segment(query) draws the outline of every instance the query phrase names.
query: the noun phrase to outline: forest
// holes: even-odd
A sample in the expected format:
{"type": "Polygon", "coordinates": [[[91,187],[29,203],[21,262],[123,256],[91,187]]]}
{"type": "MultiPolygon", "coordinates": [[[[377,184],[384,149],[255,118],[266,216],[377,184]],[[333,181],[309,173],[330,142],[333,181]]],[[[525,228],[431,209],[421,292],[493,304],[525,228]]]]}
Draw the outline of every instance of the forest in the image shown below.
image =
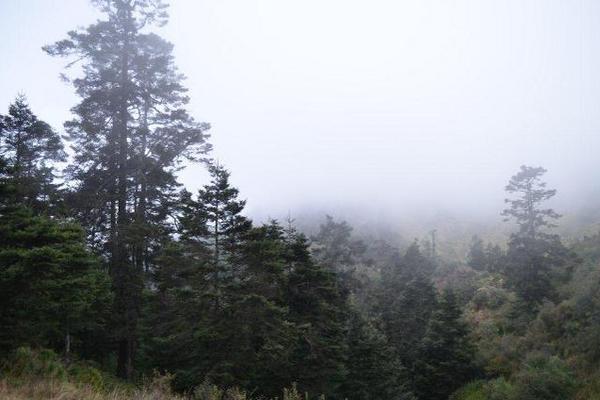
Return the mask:
{"type": "Polygon", "coordinates": [[[264,399],[399,400],[600,400],[600,232],[560,236],[561,212],[550,205],[558,190],[548,185],[544,166],[516,164],[513,176],[506,176],[505,208],[498,209],[508,233],[488,239],[484,232],[470,236],[464,248],[441,243],[435,232],[399,241],[370,235],[334,214],[300,224],[292,217],[256,222],[246,212],[246,199],[234,184],[236,172],[214,158],[210,124],[192,118],[184,78],[176,66],[172,45],[155,31],[168,23],[167,4],[159,0],[92,0],[102,17],[92,24],[69,31],[63,40],[45,45],[43,52],[68,61],[64,77],[78,98],[62,131],[44,121],[22,93],[0,111],[0,399],[157,399],[236,400],[264,399]],[[198,191],[191,191],[179,181],[180,173],[193,164],[207,171],[198,191]]]}

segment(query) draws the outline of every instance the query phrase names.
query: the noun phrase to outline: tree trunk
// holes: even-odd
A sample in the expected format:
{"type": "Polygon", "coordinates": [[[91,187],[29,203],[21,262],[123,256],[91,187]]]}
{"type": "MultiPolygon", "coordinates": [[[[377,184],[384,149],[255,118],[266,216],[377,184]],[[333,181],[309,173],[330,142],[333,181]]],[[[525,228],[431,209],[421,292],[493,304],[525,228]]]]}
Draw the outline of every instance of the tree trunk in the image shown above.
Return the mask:
{"type": "Polygon", "coordinates": [[[71,337],[69,332],[68,330],[65,336],[65,357],[68,362],[70,360],[71,346],[71,337]]]}
{"type": "MultiPolygon", "coordinates": [[[[130,49],[129,32],[126,28],[124,35],[121,68],[120,96],[117,113],[118,167],[117,204],[116,254],[113,254],[117,271],[114,276],[118,279],[114,283],[116,291],[115,296],[115,302],[117,306],[117,312],[122,314],[117,316],[119,331],[118,340],[119,344],[117,366],[117,373],[120,378],[131,379],[133,371],[133,353],[135,333],[137,325],[137,294],[135,278],[135,273],[132,269],[131,263],[126,244],[127,240],[128,212],[127,208],[128,194],[128,122],[129,118],[128,105],[130,79],[129,78],[129,53],[130,49]]],[[[131,10],[128,10],[128,20],[131,21],[131,10]]]]}

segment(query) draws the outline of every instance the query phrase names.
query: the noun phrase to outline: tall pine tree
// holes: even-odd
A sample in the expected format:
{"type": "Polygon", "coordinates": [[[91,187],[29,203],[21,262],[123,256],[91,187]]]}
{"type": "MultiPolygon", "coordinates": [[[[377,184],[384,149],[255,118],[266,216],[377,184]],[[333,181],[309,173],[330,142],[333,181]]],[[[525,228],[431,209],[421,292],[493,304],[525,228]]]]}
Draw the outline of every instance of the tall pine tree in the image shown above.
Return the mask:
{"type": "Polygon", "coordinates": [[[208,125],[195,122],[184,109],[188,100],[181,82],[183,78],[173,64],[172,45],[147,30],[152,26],[163,26],[167,20],[166,5],[159,0],[92,0],[106,18],[86,28],[69,32],[68,38],[44,48],[51,55],[68,57],[82,64],[83,75],[72,81],[81,100],[73,109],[76,118],[66,124],[75,152],[74,160],[67,171],[73,190],[70,204],[88,230],[90,238],[107,259],[115,293],[114,325],[118,351],[118,376],[131,378],[137,339],[137,322],[140,315],[144,271],[152,269],[158,243],[168,232],[168,213],[165,207],[176,192],[175,174],[182,159],[199,160],[210,149],[206,142],[208,125]]]}
{"type": "Polygon", "coordinates": [[[210,182],[198,191],[197,199],[193,199],[188,193],[184,193],[183,205],[184,209],[181,220],[181,232],[183,240],[189,244],[203,250],[207,258],[204,265],[208,286],[206,295],[211,295],[214,307],[217,311],[227,300],[227,291],[236,281],[241,273],[242,263],[240,258],[245,236],[251,228],[251,221],[241,214],[245,205],[245,200],[238,200],[239,190],[229,184],[229,173],[222,165],[209,164],[210,182]]]}
{"type": "Polygon", "coordinates": [[[506,188],[507,192],[515,197],[505,200],[510,206],[501,213],[508,219],[512,219],[518,226],[518,231],[512,234],[509,243],[504,271],[509,285],[513,288],[524,302],[527,309],[534,310],[544,299],[555,300],[557,295],[555,288],[556,279],[562,279],[568,277],[571,264],[574,260],[567,248],[562,244],[559,236],[551,233],[547,230],[555,226],[554,221],[560,217],[552,208],[543,208],[544,202],[552,198],[557,192],[553,189],[547,189],[542,177],[546,170],[540,167],[534,167],[522,166],[519,172],[511,178],[506,188]]]}
{"type": "Polygon", "coordinates": [[[176,384],[179,389],[189,389],[207,379],[224,386],[238,385],[264,395],[273,396],[292,382],[291,373],[287,360],[295,342],[295,327],[288,319],[284,300],[286,248],[283,230],[275,221],[260,227],[252,227],[250,221],[242,215],[244,202],[238,199],[238,191],[230,185],[228,172],[221,166],[212,165],[209,169],[212,181],[203,187],[195,198],[188,193],[184,193],[180,218],[180,242],[167,246],[158,260],[159,267],[156,274],[156,290],[151,293],[144,348],[151,361],[149,366],[177,372],[176,384]]]}

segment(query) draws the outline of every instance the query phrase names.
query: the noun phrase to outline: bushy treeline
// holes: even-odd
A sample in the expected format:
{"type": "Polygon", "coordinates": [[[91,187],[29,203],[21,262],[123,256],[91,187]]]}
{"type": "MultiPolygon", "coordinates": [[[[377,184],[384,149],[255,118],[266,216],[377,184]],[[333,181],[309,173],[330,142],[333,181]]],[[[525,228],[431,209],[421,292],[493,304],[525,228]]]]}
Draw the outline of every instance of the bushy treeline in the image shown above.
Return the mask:
{"type": "Polygon", "coordinates": [[[569,246],[563,244],[560,237],[551,232],[559,215],[543,206],[544,201],[552,197],[556,191],[547,189],[541,178],[545,171],[540,168],[523,167],[510,181],[507,190],[517,195],[508,201],[510,207],[503,213],[516,221],[516,230],[504,247],[493,244],[485,245],[481,239],[474,237],[467,260],[472,269],[467,283],[463,282],[461,289],[465,295],[464,313],[472,328],[473,336],[487,379],[475,381],[455,394],[454,399],[590,399],[600,397],[600,387],[597,383],[600,371],[595,343],[600,326],[596,313],[600,263],[598,235],[584,237],[569,246]]]}
{"type": "MultiPolygon", "coordinates": [[[[356,269],[363,264],[364,248],[353,241],[347,225],[329,218],[313,240],[316,256],[311,255],[311,240],[295,230],[290,220],[284,227],[275,221],[257,227],[242,214],[244,203],[229,182],[229,174],[222,166],[209,165],[211,180],[195,196],[183,190],[169,210],[174,219],[171,235],[165,235],[158,244],[151,268],[137,270],[142,292],[136,333],[134,365],[137,376],[151,375],[155,370],[174,373],[173,388],[188,393],[208,381],[223,387],[240,387],[257,395],[275,396],[295,382],[302,393],[322,394],[330,398],[393,399],[434,398],[428,393],[434,386],[442,399],[473,375],[473,354],[456,300],[450,291],[438,296],[430,277],[434,266],[414,243],[402,257],[394,252],[382,272],[384,279],[360,284],[356,269]],[[346,259],[333,254],[348,254],[346,259]]],[[[68,192],[32,198],[17,197],[22,191],[12,162],[6,162],[2,175],[3,200],[0,216],[1,301],[0,318],[3,328],[0,344],[5,357],[16,347],[25,345],[52,348],[70,358],[81,357],[109,365],[119,345],[118,339],[122,318],[116,300],[116,283],[112,282],[106,255],[85,241],[83,230],[69,217],[68,192]],[[43,198],[54,198],[58,203],[51,204],[43,198]]]]}
{"type": "Polygon", "coordinates": [[[80,358],[97,361],[123,379],[134,380],[155,371],[174,373],[173,388],[188,394],[207,381],[223,387],[239,387],[252,395],[273,397],[296,381],[299,392],[331,398],[382,399],[443,398],[473,375],[473,350],[455,298],[449,291],[439,295],[431,280],[432,265],[415,244],[402,257],[394,251],[384,269],[385,280],[357,272],[366,251],[351,235],[351,227],[329,218],[313,241],[295,230],[292,221],[256,225],[243,214],[245,204],[229,181],[229,171],[209,159],[208,124],[196,122],[186,111],[187,95],[172,58],[172,45],[150,30],[167,22],[166,5],[156,0],[93,1],[105,17],[86,28],[69,32],[66,39],[43,48],[50,55],[70,58],[81,67],[70,78],[80,99],[65,127],[72,156],[67,160],[60,135],[33,113],[23,96],[18,98],[0,120],[0,208],[0,351],[5,357],[20,345],[54,349],[70,361],[80,358]],[[197,193],[189,193],[177,182],[176,174],[184,162],[204,162],[211,178],[197,193]],[[65,160],[68,166],[58,171],[56,164],[65,160]]]}

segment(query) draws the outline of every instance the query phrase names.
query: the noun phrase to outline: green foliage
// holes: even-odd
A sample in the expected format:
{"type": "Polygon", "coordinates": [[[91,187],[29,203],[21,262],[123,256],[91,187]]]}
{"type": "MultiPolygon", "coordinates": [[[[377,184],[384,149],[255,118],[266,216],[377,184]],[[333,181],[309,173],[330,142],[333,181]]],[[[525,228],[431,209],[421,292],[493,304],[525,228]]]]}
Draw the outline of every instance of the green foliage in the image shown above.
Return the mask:
{"type": "Polygon", "coordinates": [[[553,197],[557,191],[553,189],[546,189],[546,183],[541,180],[542,176],[547,172],[544,168],[540,167],[521,166],[519,172],[512,177],[505,189],[510,194],[516,197],[504,200],[510,206],[501,213],[508,219],[512,218],[520,228],[516,236],[530,238],[537,238],[541,236],[546,236],[542,229],[554,227],[553,221],[561,217],[555,211],[549,208],[542,208],[542,204],[553,197]]]}
{"type": "Polygon", "coordinates": [[[396,262],[392,264],[382,272],[382,280],[374,307],[376,315],[380,318],[383,330],[403,365],[410,371],[413,367],[417,357],[418,346],[425,334],[430,317],[436,305],[436,292],[429,275],[433,268],[431,262],[421,254],[418,244],[413,243],[402,257],[397,258],[396,262]]]}
{"type": "Polygon", "coordinates": [[[518,224],[505,249],[473,236],[466,264],[445,262],[436,253],[433,235],[424,256],[415,240],[401,257],[389,242],[356,240],[351,226],[328,215],[311,242],[290,225],[286,230],[275,221],[257,227],[242,213],[245,205],[225,168],[206,160],[208,124],[198,123],[186,112],[187,96],[172,58],[173,46],[147,29],[167,23],[166,5],[160,0],[92,0],[104,17],[89,27],[69,32],[67,38],[45,48],[50,55],[70,57],[81,64],[82,76],[72,81],[81,100],[73,109],[74,118],[65,125],[75,153],[65,174],[70,190],[57,191],[52,163],[65,160],[60,136],[35,116],[20,96],[0,120],[0,355],[9,355],[1,371],[27,398],[59,390],[69,394],[64,398],[99,398],[173,399],[172,387],[198,400],[248,400],[252,397],[299,400],[320,395],[335,400],[445,400],[516,400],[588,398],[596,397],[600,340],[599,235],[583,238],[572,247],[585,259],[584,268],[556,234],[549,233],[559,215],[543,204],[557,193],[541,181],[546,169],[523,166],[506,187],[508,208],[501,214],[518,224]],[[206,161],[211,179],[195,196],[181,189],[175,175],[185,161],[206,161]],[[139,389],[115,381],[93,363],[76,361],[78,356],[102,360],[109,350],[116,351],[118,377],[134,379],[134,367],[141,367],[139,389]],[[491,380],[478,382],[480,363],[491,380]],[[23,389],[34,381],[35,395],[23,389]],[[56,355],[64,351],[65,364],[56,355]],[[56,204],[68,205],[58,213],[56,204]],[[85,232],[73,220],[83,223],[85,232]]]}
{"type": "Polygon", "coordinates": [[[565,400],[574,398],[578,384],[573,372],[562,360],[554,356],[546,356],[539,354],[530,355],[518,372],[510,382],[502,377],[488,381],[475,381],[461,388],[451,396],[449,400],[477,400],[481,399],[490,400],[565,400]]]}
{"type": "Polygon", "coordinates": [[[28,347],[19,347],[7,358],[2,368],[3,373],[15,379],[34,378],[43,379],[52,379],[65,380],[67,377],[67,370],[58,356],[54,351],[46,349],[35,351],[28,347]]]}
{"type": "Polygon", "coordinates": [[[54,173],[51,163],[59,161],[65,161],[65,155],[60,137],[47,123],[41,120],[31,111],[24,96],[20,95],[9,107],[8,115],[0,115],[0,152],[3,160],[4,168],[0,168],[0,176],[8,189],[1,200],[20,204],[39,210],[47,211],[57,200],[57,189],[54,183],[54,173]]]}
{"type": "Polygon", "coordinates": [[[47,346],[60,350],[70,351],[69,345],[82,346],[81,341],[87,333],[96,330],[100,331],[111,301],[110,286],[106,273],[100,269],[96,258],[89,253],[84,244],[83,232],[77,225],[41,216],[35,216],[30,210],[23,208],[5,208],[0,215],[0,324],[3,328],[0,332],[0,350],[6,351],[21,345],[47,346]]]}
{"type": "Polygon", "coordinates": [[[472,268],[477,271],[481,271],[485,269],[487,265],[487,259],[485,250],[483,242],[479,237],[475,236],[472,239],[469,251],[467,258],[467,264],[472,268]]]}
{"type": "Polygon", "coordinates": [[[315,261],[339,273],[348,272],[351,268],[357,264],[361,256],[365,250],[365,246],[363,242],[352,238],[352,234],[353,228],[345,221],[337,222],[331,215],[326,215],[326,219],[324,223],[320,225],[319,230],[311,239],[313,244],[312,251],[315,261]]]}
{"type": "Polygon", "coordinates": [[[154,261],[161,244],[172,232],[171,220],[178,186],[176,174],[183,161],[205,161],[205,155],[211,148],[207,141],[208,124],[195,122],[185,108],[189,100],[172,56],[173,46],[158,35],[147,30],[151,27],[163,26],[167,21],[166,5],[160,0],[126,1],[92,1],[103,16],[89,27],[68,31],[67,38],[43,48],[52,56],[67,57],[80,64],[83,76],[71,80],[81,101],[73,108],[74,118],[64,125],[75,152],[65,174],[73,189],[66,198],[72,212],[86,228],[94,246],[108,262],[115,296],[111,331],[117,339],[117,372],[123,378],[133,378],[139,319],[142,307],[142,294],[145,284],[143,275],[155,266],[154,261]]]}
{"type": "Polygon", "coordinates": [[[558,300],[558,294],[556,290],[557,283],[564,283],[569,279],[573,266],[577,261],[565,246],[561,243],[559,238],[555,236],[546,236],[539,238],[513,236],[510,241],[506,259],[505,275],[509,286],[514,290],[531,310],[538,306],[545,300],[558,300]]]}
{"type": "Polygon", "coordinates": [[[237,199],[238,191],[229,184],[227,171],[222,166],[211,166],[212,182],[201,189],[196,200],[185,194],[181,217],[181,242],[169,244],[157,259],[158,267],[155,276],[158,291],[147,294],[149,302],[145,320],[143,348],[150,368],[166,369],[176,373],[175,386],[188,390],[207,378],[221,386],[239,385],[251,388],[260,388],[261,393],[274,394],[291,381],[285,363],[296,339],[294,324],[288,321],[287,310],[282,304],[285,288],[284,265],[287,252],[282,229],[275,223],[253,228],[250,221],[241,214],[245,202],[237,199]]]}
{"type": "Polygon", "coordinates": [[[232,388],[224,390],[213,384],[207,381],[206,381],[195,389],[191,397],[192,400],[250,400],[246,393],[242,391],[238,388],[232,388]]]}
{"type": "Polygon", "coordinates": [[[449,400],[489,400],[485,392],[486,381],[477,380],[469,383],[458,390],[452,394],[449,398],[449,400]]]}
{"type": "Polygon", "coordinates": [[[445,399],[460,386],[474,378],[476,373],[475,358],[475,350],[470,340],[468,327],[462,319],[461,312],[453,292],[446,289],[439,300],[438,304],[429,321],[426,333],[419,347],[415,364],[415,383],[416,391],[420,398],[427,399],[445,399]]]}
{"type": "Polygon", "coordinates": [[[407,376],[406,372],[396,356],[394,350],[387,342],[385,336],[363,317],[358,312],[354,312],[350,319],[350,325],[348,335],[348,352],[347,361],[348,375],[339,391],[347,398],[351,398],[367,400],[388,399],[407,400],[415,398],[407,387],[407,376]]]}
{"type": "Polygon", "coordinates": [[[592,263],[596,263],[600,261],[600,232],[593,235],[587,235],[573,244],[572,249],[581,257],[586,261],[592,263]]]}
{"type": "Polygon", "coordinates": [[[298,381],[302,391],[314,394],[318,393],[333,397],[344,380],[347,373],[344,360],[347,353],[346,334],[346,323],[348,315],[347,294],[340,286],[333,272],[313,262],[308,249],[308,243],[306,237],[292,230],[287,234],[286,241],[287,248],[286,267],[288,273],[284,299],[289,309],[290,317],[298,329],[289,362],[296,367],[290,372],[292,381],[298,381]]]}
{"type": "Polygon", "coordinates": [[[105,374],[95,367],[83,362],[75,363],[69,366],[68,372],[70,377],[79,384],[91,387],[95,390],[105,390],[109,385],[107,381],[111,379],[106,379],[105,374]]]}
{"type": "Polygon", "coordinates": [[[561,242],[559,236],[547,233],[547,229],[555,227],[554,221],[560,217],[554,210],[542,207],[543,203],[551,198],[556,194],[556,190],[546,188],[546,183],[540,179],[546,170],[541,167],[537,168],[522,166],[518,174],[512,177],[506,187],[507,192],[517,197],[505,200],[510,206],[501,213],[508,218],[514,219],[520,229],[511,235],[509,246],[505,260],[504,272],[508,283],[522,299],[525,307],[531,312],[545,300],[557,301],[556,281],[568,281],[573,266],[576,261],[572,255],[561,242]]]}
{"type": "Polygon", "coordinates": [[[562,400],[571,398],[574,394],[577,387],[577,381],[572,370],[567,366],[565,362],[554,356],[534,355],[530,356],[521,370],[515,377],[515,382],[516,392],[515,399],[524,400],[562,400]]]}
{"type": "Polygon", "coordinates": [[[486,399],[493,400],[518,400],[519,398],[516,394],[516,390],[513,384],[509,382],[502,377],[489,381],[485,386],[484,391],[486,399]]]}
{"type": "Polygon", "coordinates": [[[15,349],[1,366],[0,383],[0,398],[20,400],[78,400],[83,399],[106,400],[126,399],[135,400],[182,400],[182,398],[173,394],[170,388],[172,376],[168,374],[154,374],[150,379],[144,380],[137,387],[118,380],[113,376],[92,366],[88,362],[72,361],[67,364],[54,352],[46,349],[34,350],[28,347],[15,349]]]}

